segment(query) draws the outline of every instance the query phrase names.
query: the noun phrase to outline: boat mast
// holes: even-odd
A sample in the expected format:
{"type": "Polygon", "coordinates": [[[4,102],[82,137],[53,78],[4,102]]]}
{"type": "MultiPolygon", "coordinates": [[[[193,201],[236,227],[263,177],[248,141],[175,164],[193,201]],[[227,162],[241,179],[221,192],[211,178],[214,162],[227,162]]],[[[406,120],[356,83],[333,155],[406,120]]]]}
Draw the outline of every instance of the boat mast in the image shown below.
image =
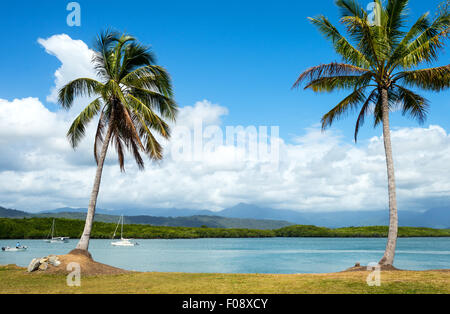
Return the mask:
{"type": "Polygon", "coordinates": [[[123,239],[123,228],[124,218],[122,214],[122,219],[121,234],[121,239],[123,239]]]}
{"type": "Polygon", "coordinates": [[[54,235],[55,223],[55,219],[53,219],[52,228],[51,238],[53,239],[54,235]]]}
{"type": "Polygon", "coordinates": [[[119,220],[113,235],[112,239],[114,239],[118,228],[120,223],[120,217],[119,220]]]}

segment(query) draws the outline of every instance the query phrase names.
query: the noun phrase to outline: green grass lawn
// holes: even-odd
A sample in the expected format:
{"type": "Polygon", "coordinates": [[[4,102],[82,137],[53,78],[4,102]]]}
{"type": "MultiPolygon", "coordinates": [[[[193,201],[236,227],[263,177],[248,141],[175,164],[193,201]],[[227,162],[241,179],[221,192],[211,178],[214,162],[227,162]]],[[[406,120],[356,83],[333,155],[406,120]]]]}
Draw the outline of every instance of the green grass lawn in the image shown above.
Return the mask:
{"type": "Polygon", "coordinates": [[[282,294],[323,293],[398,293],[405,294],[428,293],[450,293],[450,271],[382,271],[381,276],[381,286],[369,287],[366,282],[367,272],[347,272],[328,274],[272,275],[264,274],[200,274],[178,273],[134,273],[119,275],[109,275],[82,277],[81,282],[81,287],[67,287],[65,275],[53,275],[41,273],[28,274],[25,269],[14,266],[1,266],[0,271],[0,293],[26,294],[33,293],[43,294],[74,293],[102,293],[109,294],[113,293],[166,294],[259,294],[267,293],[282,294]]]}

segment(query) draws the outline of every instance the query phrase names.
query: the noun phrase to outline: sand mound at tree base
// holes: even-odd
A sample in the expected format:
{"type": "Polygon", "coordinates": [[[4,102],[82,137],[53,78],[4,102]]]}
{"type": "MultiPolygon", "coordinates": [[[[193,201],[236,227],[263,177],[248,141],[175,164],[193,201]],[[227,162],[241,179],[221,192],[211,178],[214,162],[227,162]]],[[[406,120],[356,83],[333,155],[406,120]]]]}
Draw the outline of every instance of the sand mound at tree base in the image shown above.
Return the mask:
{"type": "Polygon", "coordinates": [[[92,256],[89,251],[85,250],[77,249],[75,249],[69,252],[70,255],[77,255],[84,256],[92,260],[93,260],[92,256]]]}
{"type": "Polygon", "coordinates": [[[66,255],[59,255],[58,258],[61,263],[59,266],[54,266],[49,264],[47,270],[43,271],[39,271],[35,273],[56,274],[67,274],[71,273],[73,269],[67,270],[67,266],[71,263],[76,263],[80,266],[81,272],[81,276],[111,275],[131,273],[131,271],[124,270],[119,268],[96,262],[92,258],[89,252],[80,250],[75,250],[66,255]]]}
{"type": "MultiPolygon", "coordinates": [[[[363,271],[367,271],[371,269],[372,269],[373,271],[374,267],[366,266],[354,266],[352,267],[347,269],[342,272],[354,272],[363,271]]],[[[391,265],[381,265],[380,268],[381,271],[403,271],[391,265]]]]}

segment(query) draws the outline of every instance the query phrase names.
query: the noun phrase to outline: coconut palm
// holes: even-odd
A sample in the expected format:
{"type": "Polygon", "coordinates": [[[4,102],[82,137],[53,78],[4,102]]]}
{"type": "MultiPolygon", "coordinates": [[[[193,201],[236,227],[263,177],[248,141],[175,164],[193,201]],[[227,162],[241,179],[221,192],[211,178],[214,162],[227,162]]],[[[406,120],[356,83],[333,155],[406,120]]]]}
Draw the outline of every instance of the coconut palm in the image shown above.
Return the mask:
{"type": "Polygon", "coordinates": [[[439,50],[443,49],[445,38],[449,31],[449,12],[445,9],[432,19],[426,12],[408,29],[404,29],[407,13],[408,0],[389,0],[384,7],[380,1],[376,0],[375,11],[367,13],[355,0],[339,0],[335,3],[340,9],[342,16],[340,20],[347,30],[349,39],[345,38],[324,15],[309,19],[327,39],[331,41],[336,52],[342,57],[343,61],[319,65],[308,69],[300,75],[293,87],[297,87],[305,83],[305,89],[310,89],[316,92],[331,92],[337,90],[351,90],[350,94],[322,117],[322,128],[326,129],[335,121],[351,111],[358,111],[354,136],[356,142],[359,129],[363,124],[366,116],[373,113],[375,126],[382,124],[388,179],[389,205],[390,219],[388,239],[384,255],[380,261],[380,265],[393,265],[398,229],[396,190],[389,121],[389,112],[400,109],[404,116],[409,116],[423,123],[426,117],[429,103],[426,99],[410,88],[439,92],[449,87],[450,65],[423,68],[418,66],[424,63],[429,64],[437,60],[439,50]]]}
{"type": "Polygon", "coordinates": [[[148,47],[141,45],[130,35],[107,31],[98,36],[93,62],[100,81],[88,78],[79,78],[65,85],[59,92],[59,103],[63,108],[68,109],[72,106],[74,99],[79,96],[97,97],[76,117],[68,132],[67,136],[73,148],[76,148],[85,134],[85,130],[94,117],[99,116],[94,145],[94,155],[97,165],[97,169],[88,209],[84,230],[76,249],[88,251],[90,237],[105,158],[110,144],[114,144],[117,152],[120,169],[124,172],[124,156],[126,148],[133,156],[140,170],[144,169],[144,163],[141,152],[153,160],[162,160],[162,148],[154,134],[158,134],[165,139],[170,138],[170,129],[168,124],[163,120],[174,121],[176,117],[177,106],[174,100],[169,76],[165,69],[155,64],[155,57],[148,47]]]}

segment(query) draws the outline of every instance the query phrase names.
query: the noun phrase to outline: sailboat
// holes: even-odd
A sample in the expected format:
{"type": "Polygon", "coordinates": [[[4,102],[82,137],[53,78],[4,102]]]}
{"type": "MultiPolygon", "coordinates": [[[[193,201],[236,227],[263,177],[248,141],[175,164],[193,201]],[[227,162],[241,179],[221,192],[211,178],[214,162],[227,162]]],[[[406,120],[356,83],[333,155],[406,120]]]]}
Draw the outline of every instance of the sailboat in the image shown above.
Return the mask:
{"type": "Polygon", "coordinates": [[[112,238],[112,240],[114,240],[118,228],[120,223],[121,223],[121,237],[120,241],[111,242],[111,245],[116,246],[127,246],[127,247],[139,245],[138,244],[137,242],[132,242],[131,240],[133,239],[127,239],[123,238],[123,227],[124,219],[123,214],[119,219],[119,220],[112,238]]]}
{"type": "Polygon", "coordinates": [[[49,234],[51,233],[51,237],[44,240],[45,242],[50,243],[67,243],[69,239],[69,237],[56,237],[54,236],[55,232],[55,219],[53,219],[53,221],[50,233],[49,234]]]}

